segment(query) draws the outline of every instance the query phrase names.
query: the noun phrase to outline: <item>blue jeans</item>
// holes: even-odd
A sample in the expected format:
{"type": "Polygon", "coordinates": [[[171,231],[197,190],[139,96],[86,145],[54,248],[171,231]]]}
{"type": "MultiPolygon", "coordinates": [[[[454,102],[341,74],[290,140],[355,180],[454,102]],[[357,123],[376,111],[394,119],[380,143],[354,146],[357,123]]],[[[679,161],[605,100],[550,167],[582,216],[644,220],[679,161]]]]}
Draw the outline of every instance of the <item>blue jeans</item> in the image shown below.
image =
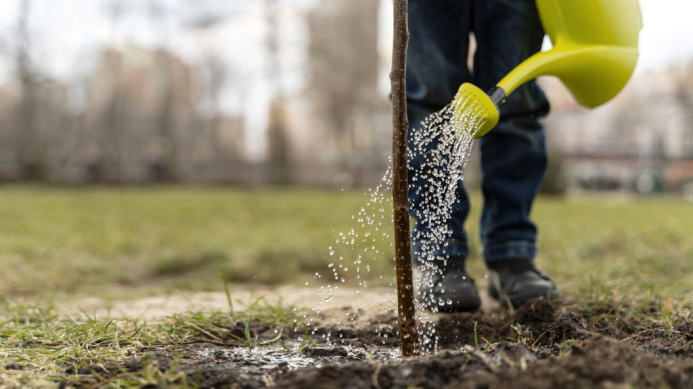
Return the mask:
{"type": "MultiPolygon", "coordinates": [[[[426,215],[421,214],[421,188],[428,184],[423,180],[413,179],[428,167],[422,166],[423,158],[414,151],[412,137],[419,129],[422,120],[451,102],[459,86],[465,82],[471,82],[486,91],[497,84],[503,77],[524,60],[541,49],[544,33],[539,19],[534,0],[409,0],[409,19],[410,37],[407,67],[407,96],[410,127],[410,196],[411,215],[416,219],[412,234],[413,256],[421,258],[419,237],[430,228],[426,215]],[[472,72],[467,65],[470,32],[474,33],[477,43],[472,72]]],[[[530,211],[546,170],[547,160],[544,129],[539,120],[549,112],[548,99],[533,80],[517,89],[500,108],[501,118],[499,125],[480,140],[483,197],[484,203],[480,227],[480,238],[484,248],[483,255],[486,262],[510,259],[533,259],[536,254],[537,227],[530,219],[530,211]]],[[[469,255],[467,236],[462,226],[471,206],[461,180],[458,185],[448,224],[452,233],[443,244],[434,249],[434,255],[445,256],[460,264],[469,255]]]]}

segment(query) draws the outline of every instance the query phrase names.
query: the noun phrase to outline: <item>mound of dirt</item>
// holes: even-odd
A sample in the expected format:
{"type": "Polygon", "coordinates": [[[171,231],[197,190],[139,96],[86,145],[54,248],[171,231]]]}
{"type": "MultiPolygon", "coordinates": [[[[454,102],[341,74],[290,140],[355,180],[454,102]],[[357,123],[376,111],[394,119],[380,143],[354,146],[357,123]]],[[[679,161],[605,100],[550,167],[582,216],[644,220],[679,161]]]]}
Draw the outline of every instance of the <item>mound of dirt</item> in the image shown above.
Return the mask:
{"type": "Polygon", "coordinates": [[[663,359],[651,354],[643,353],[623,343],[602,336],[589,340],[575,343],[559,354],[543,360],[536,360],[526,346],[510,343],[492,350],[483,357],[473,354],[448,351],[435,356],[408,360],[398,363],[375,364],[371,363],[351,363],[346,365],[296,371],[284,375],[277,382],[276,388],[296,388],[300,387],[321,388],[440,388],[558,388],[612,387],[616,385],[658,388],[662,387],[687,388],[693,386],[693,361],[663,359]]]}

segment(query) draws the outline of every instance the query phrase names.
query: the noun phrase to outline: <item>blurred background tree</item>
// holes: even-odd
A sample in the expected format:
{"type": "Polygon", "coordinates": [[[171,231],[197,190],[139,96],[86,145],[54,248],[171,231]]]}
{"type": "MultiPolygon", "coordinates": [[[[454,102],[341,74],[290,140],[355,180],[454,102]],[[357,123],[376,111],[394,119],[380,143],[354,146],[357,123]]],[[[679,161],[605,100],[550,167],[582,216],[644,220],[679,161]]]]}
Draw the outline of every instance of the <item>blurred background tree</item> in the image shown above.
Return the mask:
{"type": "MultiPolygon", "coordinates": [[[[208,0],[193,2],[182,0],[96,0],[87,3],[76,0],[10,0],[0,5],[3,16],[0,20],[0,181],[33,181],[59,183],[135,184],[165,182],[185,182],[362,187],[378,182],[387,167],[390,150],[390,111],[387,82],[390,60],[391,18],[388,0],[265,0],[258,2],[208,0]]],[[[546,120],[552,152],[543,192],[558,194],[574,191],[615,191],[693,193],[693,117],[690,111],[693,87],[693,61],[683,60],[641,68],[621,96],[594,112],[579,108],[563,87],[551,79],[540,80],[552,101],[552,113],[546,120]]],[[[478,178],[474,155],[466,176],[467,186],[474,187],[478,178]]]]}

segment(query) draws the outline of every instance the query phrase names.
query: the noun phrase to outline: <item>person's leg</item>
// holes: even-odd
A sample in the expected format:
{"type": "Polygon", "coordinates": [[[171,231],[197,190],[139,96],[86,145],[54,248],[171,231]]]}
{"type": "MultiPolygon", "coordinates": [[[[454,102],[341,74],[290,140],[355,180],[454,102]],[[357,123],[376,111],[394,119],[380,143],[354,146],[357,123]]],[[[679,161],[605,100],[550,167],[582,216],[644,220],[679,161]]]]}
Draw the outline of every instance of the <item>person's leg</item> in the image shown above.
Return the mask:
{"type": "MultiPolygon", "coordinates": [[[[504,289],[515,303],[521,303],[532,297],[539,295],[555,294],[555,287],[545,278],[528,280],[523,284],[509,278],[529,271],[536,272],[533,263],[536,253],[537,227],[530,219],[530,212],[544,175],[547,163],[545,135],[540,118],[548,113],[548,101],[534,80],[517,89],[500,108],[501,118],[498,126],[481,139],[482,190],[484,201],[480,232],[484,250],[484,257],[492,277],[491,291],[496,293],[504,289]],[[502,280],[498,280],[498,268],[507,269],[500,272],[502,280]],[[511,283],[521,290],[511,290],[511,283]]],[[[539,19],[534,0],[476,0],[474,30],[478,45],[474,63],[474,82],[484,90],[489,90],[514,68],[527,58],[541,49],[544,33],[539,19]]]]}
{"type": "Polygon", "coordinates": [[[471,2],[463,0],[409,0],[409,24],[410,36],[407,61],[407,102],[409,125],[409,194],[411,215],[415,218],[412,243],[415,258],[424,258],[429,255],[445,254],[457,257],[466,257],[468,253],[467,242],[463,226],[469,207],[469,203],[461,181],[458,186],[457,199],[453,207],[449,223],[452,233],[445,247],[430,247],[423,240],[435,231],[437,221],[428,217],[426,210],[436,207],[437,198],[430,196],[428,190],[434,183],[426,177],[431,177],[431,166],[427,161],[427,154],[438,145],[435,139],[431,140],[432,134],[424,134],[421,124],[424,119],[441,109],[452,101],[459,85],[469,80],[469,72],[466,66],[471,18],[471,2]],[[426,143],[422,145],[421,139],[426,139],[426,143]]]}
{"type": "Polygon", "coordinates": [[[441,293],[458,292],[459,297],[471,295],[472,299],[454,299],[454,306],[442,307],[452,310],[469,310],[479,308],[478,296],[471,280],[464,277],[464,260],[468,254],[467,240],[463,227],[469,208],[469,202],[461,180],[457,184],[454,202],[451,207],[449,218],[433,214],[441,206],[440,190],[442,180],[433,173],[433,169],[441,169],[444,176],[449,176],[446,165],[432,162],[433,150],[439,147],[440,134],[422,128],[422,121],[430,115],[440,110],[452,101],[459,86],[470,78],[467,63],[469,36],[471,21],[471,0],[409,0],[409,25],[410,35],[407,66],[407,95],[409,126],[409,193],[411,214],[415,219],[415,225],[412,231],[412,254],[419,268],[440,271],[440,275],[451,274],[446,281],[436,274],[428,274],[433,278],[427,291],[435,297],[441,293]],[[444,240],[440,240],[442,230],[450,231],[444,240]]]}

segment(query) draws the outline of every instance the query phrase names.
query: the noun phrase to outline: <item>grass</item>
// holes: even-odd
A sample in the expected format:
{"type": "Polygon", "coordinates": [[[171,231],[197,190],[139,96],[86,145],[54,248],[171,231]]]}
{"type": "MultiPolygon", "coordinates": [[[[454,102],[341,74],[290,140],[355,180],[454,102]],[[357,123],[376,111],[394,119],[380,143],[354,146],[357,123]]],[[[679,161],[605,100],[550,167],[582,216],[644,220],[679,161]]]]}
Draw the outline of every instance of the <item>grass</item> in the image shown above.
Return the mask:
{"type": "MultiPolygon", "coordinates": [[[[156,360],[142,361],[142,366],[135,372],[128,372],[123,365],[130,357],[143,357],[149,349],[164,348],[176,353],[185,352],[181,348],[196,341],[220,342],[231,338],[239,340],[252,350],[253,346],[280,342],[281,335],[268,341],[261,342],[250,332],[249,325],[263,325],[270,329],[296,328],[303,311],[294,307],[272,306],[260,298],[242,312],[190,312],[172,316],[162,321],[148,323],[138,318],[115,319],[107,317],[99,318],[84,314],[78,317],[58,313],[50,306],[19,304],[6,306],[0,326],[0,387],[35,387],[59,384],[93,387],[140,387],[148,385],[165,386],[169,384],[176,386],[194,384],[177,366],[175,357],[168,368],[159,368],[156,360]],[[123,372],[109,378],[98,375],[100,369],[107,370],[107,365],[111,372],[119,370],[123,372]],[[241,338],[233,333],[238,323],[245,323],[245,337],[241,338]],[[84,372],[83,368],[94,369],[97,374],[84,372]]],[[[310,343],[300,347],[311,347],[310,343]]]]}
{"type": "Polygon", "coordinates": [[[554,276],[569,293],[591,294],[607,292],[616,296],[627,296],[656,297],[662,299],[673,299],[689,304],[693,302],[693,242],[686,233],[693,228],[693,207],[690,203],[677,199],[648,198],[644,199],[589,197],[569,200],[543,199],[538,203],[535,215],[540,228],[540,256],[538,260],[544,270],[554,276]]]}
{"type": "MultiPolygon", "coordinates": [[[[70,188],[7,186],[0,188],[0,267],[0,293],[7,298],[27,298],[99,296],[116,297],[153,294],[175,290],[217,290],[220,271],[230,283],[327,283],[334,278],[357,278],[370,284],[387,284],[393,279],[390,214],[375,211],[380,208],[389,210],[389,204],[365,205],[369,197],[360,191],[345,192],[307,189],[249,190],[208,187],[70,188]],[[362,227],[360,208],[376,216],[367,227],[362,227]],[[355,235],[355,244],[348,244],[355,235]]],[[[573,294],[648,295],[689,303],[693,300],[693,241],[688,237],[693,229],[693,206],[683,200],[668,198],[585,197],[571,198],[539,198],[532,214],[540,229],[538,264],[557,281],[561,290],[573,294]]],[[[472,256],[468,262],[472,275],[483,283],[483,266],[476,237],[481,200],[476,194],[468,223],[472,256]]]]}
{"type": "MultiPolygon", "coordinates": [[[[88,295],[118,295],[135,291],[146,293],[175,289],[202,290],[217,289],[217,274],[221,271],[230,282],[249,282],[272,283],[312,281],[315,271],[325,271],[329,256],[328,246],[333,245],[339,231],[350,225],[352,217],[364,203],[363,194],[308,190],[235,190],[219,188],[100,188],[66,189],[42,187],[6,187],[0,189],[0,266],[8,270],[0,274],[0,292],[3,296],[88,295]]],[[[380,254],[382,266],[378,270],[390,268],[384,254],[380,254]]],[[[382,252],[390,242],[382,242],[382,252]]],[[[349,258],[349,250],[343,250],[343,255],[349,258]]]]}
{"type": "MultiPolygon", "coordinates": [[[[206,312],[187,312],[149,323],[137,318],[94,317],[84,313],[76,317],[57,312],[51,305],[12,304],[5,307],[0,325],[0,387],[45,387],[49,386],[72,387],[195,387],[196,371],[185,370],[179,363],[194,354],[200,354],[188,346],[201,342],[224,344],[231,340],[251,350],[256,347],[271,345],[276,350],[282,348],[289,354],[319,346],[310,336],[307,325],[301,322],[304,311],[292,306],[270,305],[262,298],[249,305],[244,312],[235,311],[230,303],[228,311],[206,312]],[[299,335],[300,343],[289,348],[281,341],[284,328],[292,328],[294,336],[299,335]],[[262,328],[265,334],[275,332],[271,339],[259,340],[256,331],[250,328],[262,328]],[[165,351],[165,359],[160,360],[148,352],[165,351]]],[[[642,328],[651,327],[653,323],[668,323],[672,327],[680,317],[672,317],[666,307],[658,307],[655,300],[618,299],[612,296],[595,295],[569,307],[600,328],[613,324],[632,332],[642,328]]],[[[538,351],[540,338],[522,324],[509,322],[515,334],[507,339],[525,345],[531,350],[538,351]]],[[[487,353],[500,346],[502,342],[492,343],[477,334],[477,321],[473,326],[475,347],[487,353]],[[479,338],[486,342],[480,346],[479,338]]],[[[565,339],[560,345],[563,349],[574,341],[565,339]]]]}

